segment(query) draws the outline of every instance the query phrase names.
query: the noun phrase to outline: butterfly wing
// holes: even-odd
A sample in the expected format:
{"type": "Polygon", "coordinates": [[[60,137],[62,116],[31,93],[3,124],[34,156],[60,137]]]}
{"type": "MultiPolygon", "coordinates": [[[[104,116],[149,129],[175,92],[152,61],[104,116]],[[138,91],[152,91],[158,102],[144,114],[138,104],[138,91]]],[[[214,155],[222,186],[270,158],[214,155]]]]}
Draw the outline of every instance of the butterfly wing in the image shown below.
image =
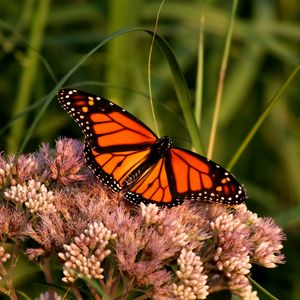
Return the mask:
{"type": "Polygon", "coordinates": [[[128,175],[141,165],[147,158],[150,151],[150,147],[146,148],[142,150],[137,150],[119,151],[105,152],[101,153],[93,149],[86,143],[85,146],[84,153],[87,163],[92,170],[102,183],[114,191],[119,191],[123,189],[124,181],[128,175]]]}
{"type": "Polygon", "coordinates": [[[168,175],[170,185],[175,188],[172,190],[174,199],[177,203],[186,199],[217,203],[221,203],[227,205],[237,205],[244,202],[247,197],[243,188],[231,174],[223,168],[214,162],[200,155],[190,151],[175,147],[170,149],[166,161],[166,168],[168,175]]]}
{"type": "Polygon", "coordinates": [[[138,203],[142,202],[147,203],[154,203],[158,205],[174,206],[180,204],[180,202],[174,202],[175,199],[172,195],[171,188],[166,168],[166,157],[162,157],[145,172],[138,180],[125,194],[126,199],[133,203],[138,203]]]}
{"type": "Polygon", "coordinates": [[[148,147],[157,140],[157,136],[148,127],[135,117],[122,108],[112,102],[101,97],[73,89],[63,89],[58,92],[58,99],[63,108],[71,115],[78,124],[85,135],[86,140],[90,147],[100,152],[107,152],[143,149],[148,147]]]}
{"type": "Polygon", "coordinates": [[[87,163],[102,182],[111,189],[115,191],[121,190],[125,179],[128,175],[147,159],[151,146],[156,142],[157,137],[146,125],[122,108],[115,104],[105,99],[85,92],[72,89],[63,89],[58,92],[58,99],[63,108],[70,114],[79,125],[85,136],[85,148],[84,153],[87,163]]]}

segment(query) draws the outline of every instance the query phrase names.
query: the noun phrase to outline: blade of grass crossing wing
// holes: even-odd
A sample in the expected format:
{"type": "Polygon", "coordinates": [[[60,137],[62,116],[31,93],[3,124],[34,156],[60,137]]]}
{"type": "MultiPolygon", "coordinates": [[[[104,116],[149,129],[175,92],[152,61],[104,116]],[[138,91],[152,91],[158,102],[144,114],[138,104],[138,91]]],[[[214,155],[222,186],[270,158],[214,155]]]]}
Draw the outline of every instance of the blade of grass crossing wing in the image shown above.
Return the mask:
{"type": "MultiPolygon", "coordinates": [[[[187,127],[191,137],[194,148],[201,154],[203,151],[202,143],[190,102],[190,97],[188,88],[184,77],[174,54],[168,43],[162,37],[155,33],[155,39],[166,58],[170,67],[173,78],[175,90],[182,110],[187,127]]],[[[69,71],[67,73],[49,93],[46,97],[45,103],[41,107],[40,111],[36,116],[28,130],[19,149],[19,153],[23,151],[31,136],[35,127],[58,91],[63,85],[75,72],[84,62],[103,46],[111,40],[123,34],[138,31],[143,31],[153,36],[155,32],[142,28],[132,28],[128,29],[123,29],[113,33],[92,49],[69,71]]]]}
{"type": "MultiPolygon", "coordinates": [[[[178,99],[179,103],[181,107],[186,124],[188,130],[192,140],[193,147],[201,154],[203,153],[203,146],[195,118],[193,112],[190,99],[189,91],[185,79],[174,54],[172,50],[167,41],[157,34],[155,34],[155,38],[158,45],[164,54],[167,60],[172,73],[173,78],[174,86],[178,99]]],[[[141,29],[143,30],[152,36],[154,35],[154,32],[146,29],[141,29]]]]}

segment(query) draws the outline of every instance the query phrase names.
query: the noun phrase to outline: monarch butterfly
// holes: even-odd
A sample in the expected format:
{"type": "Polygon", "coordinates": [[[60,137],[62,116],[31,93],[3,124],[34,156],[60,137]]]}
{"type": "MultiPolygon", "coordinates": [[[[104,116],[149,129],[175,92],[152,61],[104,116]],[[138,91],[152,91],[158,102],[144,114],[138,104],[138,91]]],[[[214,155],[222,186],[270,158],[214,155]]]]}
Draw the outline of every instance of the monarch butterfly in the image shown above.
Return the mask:
{"type": "Polygon", "coordinates": [[[188,199],[209,202],[221,203],[227,205],[237,205],[245,201],[246,197],[245,191],[233,176],[223,168],[214,162],[196,153],[172,146],[172,139],[166,136],[158,138],[154,132],[138,119],[124,109],[104,98],[73,89],[63,89],[58,92],[58,99],[61,105],[73,118],[79,125],[85,136],[85,145],[84,154],[88,165],[103,184],[113,191],[122,191],[126,199],[135,204],[142,202],[146,203],[153,203],[170,207],[178,205],[188,199]]]}

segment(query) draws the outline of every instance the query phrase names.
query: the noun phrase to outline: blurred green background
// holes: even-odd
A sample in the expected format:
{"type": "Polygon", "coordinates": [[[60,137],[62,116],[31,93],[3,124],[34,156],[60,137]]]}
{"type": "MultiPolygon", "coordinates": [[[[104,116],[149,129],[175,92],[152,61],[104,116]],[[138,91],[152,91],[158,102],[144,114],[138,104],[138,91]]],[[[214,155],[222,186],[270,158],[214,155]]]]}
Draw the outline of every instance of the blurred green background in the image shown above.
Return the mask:
{"type": "MultiPolygon", "coordinates": [[[[41,110],[45,97],[76,63],[109,34],[117,30],[132,27],[145,27],[153,30],[160,1],[116,0],[105,1],[79,0],[60,1],[40,0],[0,0],[0,130],[0,150],[9,153],[17,150],[33,120],[41,110]],[[22,118],[13,118],[22,112],[22,118]]],[[[213,159],[225,167],[252,126],[263,111],[267,103],[288,77],[300,61],[300,0],[244,0],[239,2],[224,89],[223,100],[213,159]]],[[[245,186],[249,194],[248,207],[262,216],[272,216],[288,235],[284,246],[287,263],[273,270],[254,267],[252,277],[279,299],[300,299],[300,97],[299,74],[289,86],[239,160],[232,171],[245,186]]],[[[222,57],[232,1],[182,1],[165,1],[159,20],[158,33],[167,39],[173,49],[188,82],[191,98],[195,99],[198,47],[201,14],[204,18],[203,106],[201,136],[207,149],[222,57]]],[[[94,54],[74,73],[64,86],[70,86],[96,93],[119,103],[154,129],[148,96],[147,67],[151,37],[143,32],[134,32],[117,37],[94,54]]],[[[174,137],[178,146],[191,147],[190,140],[175,93],[168,64],[159,49],[155,46],[152,58],[152,90],[160,134],[174,137]]],[[[82,138],[82,133],[62,109],[54,98],[36,127],[26,148],[26,152],[35,151],[42,141],[52,144],[60,136],[82,138]]],[[[209,299],[223,299],[213,296],[209,299]]],[[[263,294],[260,299],[268,299],[263,294]]]]}

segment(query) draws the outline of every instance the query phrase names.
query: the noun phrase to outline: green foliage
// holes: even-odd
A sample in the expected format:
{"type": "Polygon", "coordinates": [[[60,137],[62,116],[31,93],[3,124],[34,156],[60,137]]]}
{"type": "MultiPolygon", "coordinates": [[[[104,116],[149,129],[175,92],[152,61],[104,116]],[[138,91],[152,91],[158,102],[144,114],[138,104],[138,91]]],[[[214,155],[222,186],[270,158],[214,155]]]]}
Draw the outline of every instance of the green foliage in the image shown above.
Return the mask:
{"type": "MultiPolygon", "coordinates": [[[[43,140],[53,144],[57,136],[83,137],[76,127],[60,108],[55,98],[55,93],[62,85],[78,87],[114,100],[154,128],[148,97],[147,78],[147,66],[151,37],[141,30],[134,32],[124,29],[129,27],[154,29],[155,20],[160,1],[52,1],[14,0],[10,1],[0,0],[0,94],[1,108],[0,113],[1,151],[16,152],[23,145],[26,151],[34,150],[43,140]]],[[[170,63],[155,44],[151,62],[152,92],[160,133],[175,137],[177,144],[189,148],[192,141],[195,148],[201,150],[200,135],[206,150],[208,145],[218,84],[221,61],[227,33],[232,1],[208,1],[200,6],[197,0],[185,1],[165,1],[158,24],[158,34],[167,40],[180,66],[179,70],[174,62],[170,63]],[[203,71],[202,106],[202,112],[189,110],[194,106],[195,91],[200,87],[195,78],[203,71]],[[197,69],[200,16],[204,17],[204,41],[202,46],[204,53],[204,65],[197,69]],[[201,133],[196,131],[193,116],[201,113],[201,133]],[[189,90],[185,90],[185,82],[180,80],[181,71],[185,77],[189,90]],[[172,68],[175,75],[175,84],[172,80],[172,68]],[[182,96],[177,101],[176,93],[182,96]]],[[[223,165],[228,163],[256,122],[261,117],[274,94],[281,88],[300,62],[299,45],[300,33],[299,15],[300,11],[298,0],[283,1],[240,1],[235,19],[216,137],[213,159],[223,165]]],[[[288,237],[285,247],[287,262],[271,279],[255,269],[251,277],[280,299],[299,299],[300,264],[293,250],[299,246],[300,206],[300,125],[299,75],[289,84],[245,148],[233,170],[240,182],[244,182],[249,195],[248,205],[254,211],[274,217],[285,230],[288,237]]]]}

